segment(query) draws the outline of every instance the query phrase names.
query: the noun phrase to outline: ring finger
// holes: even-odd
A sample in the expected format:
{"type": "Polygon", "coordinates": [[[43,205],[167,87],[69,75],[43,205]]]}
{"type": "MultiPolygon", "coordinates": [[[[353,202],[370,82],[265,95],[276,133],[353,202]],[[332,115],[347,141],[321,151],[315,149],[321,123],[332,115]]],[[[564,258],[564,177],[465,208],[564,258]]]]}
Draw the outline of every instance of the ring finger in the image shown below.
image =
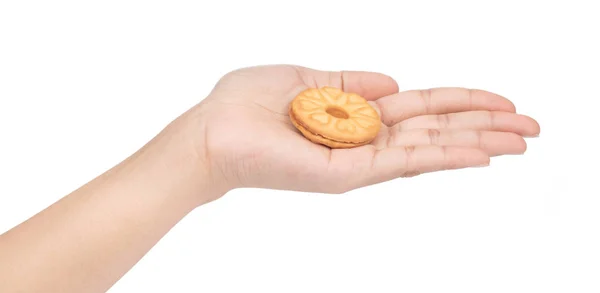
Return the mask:
{"type": "Polygon", "coordinates": [[[428,145],[446,146],[467,147],[478,148],[484,151],[490,156],[494,156],[510,154],[521,154],[525,152],[526,148],[526,142],[522,137],[514,133],[506,132],[485,131],[471,130],[449,130],[427,129],[416,129],[408,131],[392,132],[388,139],[381,140],[388,147],[428,145]]]}

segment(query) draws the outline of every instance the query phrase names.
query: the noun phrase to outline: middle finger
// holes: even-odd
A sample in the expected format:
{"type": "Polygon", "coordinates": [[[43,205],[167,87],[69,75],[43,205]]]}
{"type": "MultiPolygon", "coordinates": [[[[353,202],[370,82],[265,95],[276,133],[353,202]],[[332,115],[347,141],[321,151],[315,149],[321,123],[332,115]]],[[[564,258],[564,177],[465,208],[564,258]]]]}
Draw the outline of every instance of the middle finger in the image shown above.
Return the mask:
{"type": "Polygon", "coordinates": [[[398,130],[424,129],[466,129],[495,131],[512,132],[524,136],[533,136],[538,135],[540,130],[539,125],[535,120],[527,116],[518,114],[499,111],[472,111],[465,112],[435,115],[426,115],[414,117],[400,122],[392,127],[398,130]]]}

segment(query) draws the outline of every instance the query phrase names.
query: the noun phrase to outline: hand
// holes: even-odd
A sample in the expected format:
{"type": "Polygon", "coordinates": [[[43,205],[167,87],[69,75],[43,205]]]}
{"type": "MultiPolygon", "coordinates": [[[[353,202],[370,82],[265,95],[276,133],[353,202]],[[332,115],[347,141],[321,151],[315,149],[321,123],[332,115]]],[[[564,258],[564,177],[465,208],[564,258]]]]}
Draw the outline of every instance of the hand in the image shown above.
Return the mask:
{"type": "Polygon", "coordinates": [[[515,114],[513,103],[489,92],[460,89],[438,89],[398,93],[397,83],[383,74],[360,72],[326,72],[291,66],[265,66],[238,70],[224,76],[206,99],[177,119],[135,154],[0,237],[0,277],[0,291],[23,292],[104,292],[126,272],[166,233],[181,219],[197,206],[217,198],[230,189],[242,187],[255,187],[329,193],[339,193],[387,180],[440,170],[462,168],[488,164],[489,156],[523,152],[525,148],[523,137],[539,133],[539,125],[530,118],[515,114]],[[331,86],[362,95],[381,113],[384,126],[372,144],[351,149],[332,149],[307,141],[292,125],[286,113],[290,102],[302,89],[331,86]]]}
{"type": "Polygon", "coordinates": [[[229,189],[241,187],[253,187],[327,193],[341,193],[357,188],[401,177],[407,177],[434,171],[489,165],[489,156],[524,153],[526,146],[523,136],[536,136],[540,130],[538,123],[533,119],[515,113],[515,106],[507,99],[487,91],[456,88],[443,88],[398,92],[398,85],[393,79],[383,74],[364,72],[327,72],[287,65],[244,68],[230,73],[220,80],[211,93],[195,110],[202,114],[205,125],[203,142],[196,146],[200,154],[204,154],[211,178],[229,189]],[[349,149],[333,149],[313,143],[303,137],[292,125],[288,116],[288,105],[299,92],[307,88],[316,88],[331,85],[348,92],[354,92],[366,98],[381,115],[383,124],[380,133],[370,145],[349,149]]]}

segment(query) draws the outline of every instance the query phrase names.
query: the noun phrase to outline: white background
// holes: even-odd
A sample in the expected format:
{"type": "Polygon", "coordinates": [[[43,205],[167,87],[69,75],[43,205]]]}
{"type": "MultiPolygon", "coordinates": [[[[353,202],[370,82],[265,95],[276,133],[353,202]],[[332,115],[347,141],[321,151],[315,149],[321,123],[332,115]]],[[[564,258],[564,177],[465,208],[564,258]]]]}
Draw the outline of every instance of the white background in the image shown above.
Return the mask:
{"type": "Polygon", "coordinates": [[[428,174],[360,189],[343,195],[323,195],[260,190],[239,190],[194,211],[169,233],[155,248],[109,291],[113,292],[592,292],[600,292],[600,193],[598,187],[598,84],[600,80],[599,10],[589,2],[476,1],[347,1],[1,1],[0,10],[0,232],[4,232],[121,161],[144,144],[175,117],[205,97],[220,76],[239,67],[286,62],[326,70],[366,70],[383,72],[396,78],[402,90],[443,86],[460,86],[485,89],[506,96],[516,104],[518,112],[538,119],[543,130],[539,138],[529,139],[526,155],[493,158],[490,167],[428,174]]]}

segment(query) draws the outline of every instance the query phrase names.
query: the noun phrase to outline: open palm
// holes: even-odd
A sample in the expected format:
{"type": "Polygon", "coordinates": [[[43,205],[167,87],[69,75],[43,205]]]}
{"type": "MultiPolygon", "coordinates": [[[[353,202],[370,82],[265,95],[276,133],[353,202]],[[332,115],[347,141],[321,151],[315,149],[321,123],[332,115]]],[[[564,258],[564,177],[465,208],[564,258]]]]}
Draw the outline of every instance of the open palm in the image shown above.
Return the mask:
{"type": "Polygon", "coordinates": [[[498,95],[484,91],[458,88],[444,88],[398,92],[398,85],[392,78],[378,73],[354,71],[328,72],[290,65],[276,65],[245,68],[229,73],[221,79],[212,92],[201,104],[207,118],[205,151],[209,157],[211,172],[232,187],[255,187],[329,193],[338,193],[400,177],[408,177],[427,172],[487,165],[490,156],[524,153],[526,146],[523,136],[533,136],[539,134],[539,126],[535,120],[515,113],[515,107],[510,101],[498,95]],[[308,88],[317,88],[330,86],[361,95],[380,113],[383,125],[376,139],[369,145],[348,149],[333,149],[313,143],[306,139],[293,127],[288,116],[288,105],[298,93],[308,88]]]}

